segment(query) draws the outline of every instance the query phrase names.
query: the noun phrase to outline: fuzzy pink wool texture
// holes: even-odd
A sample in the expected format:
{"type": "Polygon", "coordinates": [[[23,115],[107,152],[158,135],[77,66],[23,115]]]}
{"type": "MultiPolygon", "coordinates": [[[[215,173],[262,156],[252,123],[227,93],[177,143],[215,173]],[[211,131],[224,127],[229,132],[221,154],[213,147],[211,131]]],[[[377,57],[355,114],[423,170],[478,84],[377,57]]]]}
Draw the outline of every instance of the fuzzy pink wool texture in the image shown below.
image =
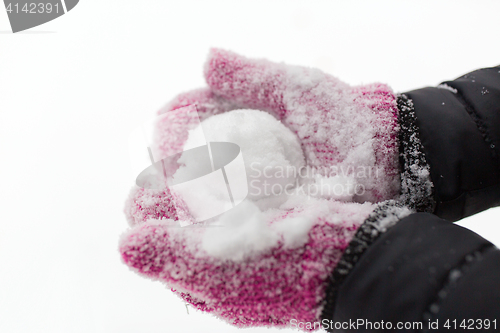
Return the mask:
{"type": "Polygon", "coordinates": [[[300,203],[295,207],[287,207],[267,223],[272,224],[277,220],[310,214],[315,216],[305,243],[297,247],[286,246],[282,240],[273,248],[238,261],[210,257],[200,245],[205,228],[172,228],[171,221],[181,219],[188,213],[176,206],[169,191],[133,188],[126,203],[125,212],[131,228],[121,238],[119,246],[123,261],[133,270],[140,274],[163,282],[185,300],[196,308],[213,314],[239,327],[260,326],[289,326],[292,319],[303,322],[319,322],[328,279],[356,231],[373,209],[374,203],[397,197],[399,189],[399,176],[397,137],[398,131],[396,97],[388,86],[381,83],[352,87],[319,70],[276,63],[261,59],[248,59],[226,50],[212,49],[204,69],[208,87],[179,95],[159,112],[168,115],[158,126],[156,134],[157,148],[166,155],[180,151],[187,137],[181,129],[192,126],[189,119],[181,119],[176,110],[185,106],[196,105],[201,120],[216,114],[242,108],[263,110],[270,113],[298,136],[308,166],[321,170],[336,165],[353,166],[363,164],[380,169],[376,177],[365,177],[359,180],[367,188],[366,195],[355,202],[341,202],[333,200],[320,200],[321,209],[300,203]],[[357,146],[369,144],[373,149],[374,156],[350,154],[357,146]]]}

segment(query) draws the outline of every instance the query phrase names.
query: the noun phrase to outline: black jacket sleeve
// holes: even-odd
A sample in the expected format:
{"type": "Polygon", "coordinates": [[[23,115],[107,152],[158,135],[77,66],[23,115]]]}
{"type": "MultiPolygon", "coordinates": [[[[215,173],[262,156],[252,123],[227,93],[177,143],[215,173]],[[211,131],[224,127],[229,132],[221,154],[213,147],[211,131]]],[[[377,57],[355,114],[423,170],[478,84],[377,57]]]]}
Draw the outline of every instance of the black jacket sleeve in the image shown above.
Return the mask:
{"type": "Polygon", "coordinates": [[[435,332],[452,331],[470,331],[471,326],[476,331],[483,331],[488,323],[491,332],[500,331],[500,251],[491,243],[469,230],[427,213],[417,213],[404,218],[373,242],[364,253],[338,289],[333,315],[327,318],[335,330],[328,328],[328,330],[337,332],[348,331],[406,331],[410,332],[431,331],[435,332]],[[362,325],[341,328],[340,323],[358,322],[362,325]],[[385,329],[375,329],[382,321],[386,324],[385,329]],[[434,330],[437,321],[438,330],[434,330]]]}
{"type": "MultiPolygon", "coordinates": [[[[407,92],[400,96],[399,105],[403,139],[407,145],[413,130],[420,141],[420,145],[417,149],[429,167],[433,188],[433,207],[429,209],[418,209],[422,211],[429,211],[450,221],[455,221],[500,204],[500,66],[473,71],[452,81],[447,81],[436,87],[429,87],[407,92]]],[[[412,167],[413,162],[404,157],[402,160],[403,168],[407,170],[412,167]]],[[[416,151],[405,151],[403,155],[414,154],[416,151]]],[[[414,193],[409,195],[415,197],[414,193]]]]}

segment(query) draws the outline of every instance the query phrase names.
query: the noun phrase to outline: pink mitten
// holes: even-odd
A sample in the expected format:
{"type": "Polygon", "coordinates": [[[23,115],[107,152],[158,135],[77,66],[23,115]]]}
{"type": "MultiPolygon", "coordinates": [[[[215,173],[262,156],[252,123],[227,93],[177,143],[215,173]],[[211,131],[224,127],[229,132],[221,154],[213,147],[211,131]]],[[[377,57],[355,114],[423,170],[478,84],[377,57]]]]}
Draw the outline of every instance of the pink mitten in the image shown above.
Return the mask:
{"type": "MultiPolygon", "coordinates": [[[[329,277],[358,229],[381,201],[395,198],[399,191],[396,97],[384,83],[352,87],[316,69],[274,63],[264,60],[251,60],[226,51],[212,50],[205,67],[205,75],[209,88],[197,90],[179,96],[159,113],[169,113],[158,125],[156,146],[165,156],[180,151],[188,138],[183,129],[191,124],[180,116],[179,108],[195,104],[202,121],[235,109],[257,109],[271,114],[270,123],[279,121],[295,135],[308,170],[314,170],[316,176],[296,185],[298,189],[314,182],[339,183],[339,175],[349,180],[343,182],[360,190],[349,196],[313,195],[307,191],[286,195],[274,205],[263,204],[251,197],[217,218],[217,226],[195,224],[184,228],[178,223],[191,214],[187,208],[176,205],[168,189],[153,190],[135,187],[131,192],[125,211],[131,227],[121,238],[120,249],[124,262],[136,272],[164,282],[188,302],[197,308],[212,313],[240,327],[269,325],[288,326],[294,320],[301,322],[318,322],[323,309],[329,277]]],[[[237,111],[243,125],[260,118],[248,118],[250,113],[237,111]]],[[[235,131],[234,137],[252,138],[252,126],[249,130],[235,131]]]]}

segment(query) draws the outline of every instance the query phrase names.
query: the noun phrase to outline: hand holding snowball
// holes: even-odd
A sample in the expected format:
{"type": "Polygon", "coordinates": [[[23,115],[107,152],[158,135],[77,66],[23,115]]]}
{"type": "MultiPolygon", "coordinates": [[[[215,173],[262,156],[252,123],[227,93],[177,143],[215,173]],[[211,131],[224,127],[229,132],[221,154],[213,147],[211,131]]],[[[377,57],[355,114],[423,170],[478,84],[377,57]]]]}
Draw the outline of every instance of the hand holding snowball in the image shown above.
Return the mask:
{"type": "Polygon", "coordinates": [[[162,281],[198,309],[212,313],[238,326],[289,325],[291,319],[314,322],[319,320],[329,277],[356,231],[380,201],[394,198],[398,192],[398,183],[396,102],[391,90],[383,84],[352,87],[318,70],[272,63],[265,60],[251,60],[223,50],[212,50],[205,68],[205,74],[209,87],[180,95],[161,112],[170,112],[172,121],[159,123],[157,144],[167,155],[169,151],[180,151],[191,138],[177,135],[176,127],[190,126],[175,119],[176,109],[194,103],[207,130],[207,141],[224,141],[236,143],[241,147],[250,183],[252,174],[259,175],[256,187],[263,190],[263,180],[284,187],[291,185],[297,190],[311,184],[307,191],[292,193],[251,193],[246,201],[216,219],[217,227],[200,228],[194,227],[178,228],[179,219],[189,213],[173,205],[169,190],[134,189],[127,203],[126,213],[132,228],[121,238],[120,249],[124,262],[140,274],[162,281]],[[313,186],[340,186],[347,191],[361,185],[365,192],[357,194],[309,195],[313,186]],[[274,171],[284,167],[313,170],[312,177],[279,177],[268,169],[269,180],[265,175],[266,166],[274,171]],[[346,170],[344,174],[329,174],[331,169],[346,170]],[[373,172],[358,172],[360,166],[373,172]]]}

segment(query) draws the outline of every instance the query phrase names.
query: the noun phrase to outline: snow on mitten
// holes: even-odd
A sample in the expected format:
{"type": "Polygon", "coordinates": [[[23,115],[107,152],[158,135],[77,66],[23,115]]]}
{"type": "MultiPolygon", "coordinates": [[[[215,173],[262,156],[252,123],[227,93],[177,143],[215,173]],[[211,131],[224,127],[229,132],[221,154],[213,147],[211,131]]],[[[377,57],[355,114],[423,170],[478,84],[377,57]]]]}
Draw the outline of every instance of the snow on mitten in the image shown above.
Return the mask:
{"type": "Polygon", "coordinates": [[[395,198],[399,190],[397,140],[397,111],[395,95],[385,84],[352,87],[319,70],[273,63],[265,60],[251,60],[223,50],[212,50],[205,67],[205,74],[209,89],[201,89],[180,95],[159,113],[168,115],[158,124],[156,145],[165,155],[180,151],[191,138],[182,129],[193,125],[182,117],[182,107],[195,105],[210,140],[233,142],[240,146],[247,170],[250,191],[246,200],[213,220],[214,224],[192,224],[183,228],[180,224],[192,214],[186,206],[178,205],[168,188],[155,190],[134,187],[127,202],[125,210],[131,228],[121,237],[120,250],[124,262],[139,274],[162,281],[194,307],[213,314],[237,326],[289,326],[293,320],[301,322],[319,322],[324,305],[328,280],[359,227],[382,201],[395,198]],[[263,178],[264,169],[271,166],[274,171],[283,167],[307,171],[282,179],[275,174],[268,179],[263,178]],[[279,185],[289,191],[265,192],[264,181],[279,185]],[[253,171],[259,171],[259,177],[252,178],[253,171]],[[259,193],[251,192],[254,184],[259,193]]]}
{"type": "Polygon", "coordinates": [[[234,103],[240,107],[262,110],[270,113],[298,136],[308,165],[319,170],[337,170],[345,175],[351,171],[357,182],[364,187],[365,193],[355,201],[380,201],[392,198],[399,192],[399,173],[397,138],[398,130],[396,97],[388,85],[378,83],[352,87],[336,78],[317,69],[275,63],[265,60],[248,59],[228,51],[213,49],[210,54],[205,66],[205,78],[212,92],[234,103]]]}

